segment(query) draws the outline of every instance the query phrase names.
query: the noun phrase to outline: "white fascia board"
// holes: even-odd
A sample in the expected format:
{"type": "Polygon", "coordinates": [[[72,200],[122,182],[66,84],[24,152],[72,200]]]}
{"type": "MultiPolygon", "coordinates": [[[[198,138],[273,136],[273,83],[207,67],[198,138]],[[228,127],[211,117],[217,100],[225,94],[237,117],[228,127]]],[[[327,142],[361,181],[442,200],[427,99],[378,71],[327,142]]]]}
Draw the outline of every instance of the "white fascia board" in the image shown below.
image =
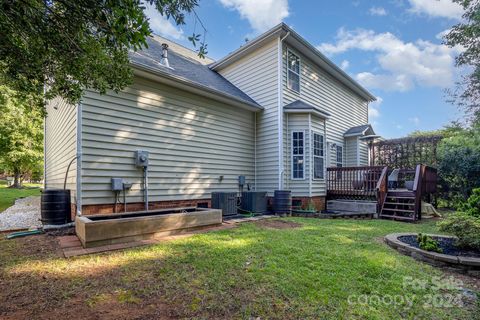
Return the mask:
{"type": "Polygon", "coordinates": [[[305,114],[305,113],[309,114],[313,114],[321,118],[325,119],[329,119],[330,117],[321,112],[317,110],[309,109],[287,109],[283,111],[285,112],[283,113],[300,114],[305,114]]]}

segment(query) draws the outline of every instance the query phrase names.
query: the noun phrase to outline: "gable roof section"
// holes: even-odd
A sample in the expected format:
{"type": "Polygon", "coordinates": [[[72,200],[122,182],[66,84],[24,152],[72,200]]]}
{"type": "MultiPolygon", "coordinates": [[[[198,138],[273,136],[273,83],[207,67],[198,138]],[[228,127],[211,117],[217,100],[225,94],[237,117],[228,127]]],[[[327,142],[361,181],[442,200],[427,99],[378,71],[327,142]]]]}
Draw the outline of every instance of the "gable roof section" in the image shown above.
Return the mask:
{"type": "Polygon", "coordinates": [[[289,113],[311,113],[315,114],[320,117],[327,119],[331,116],[329,113],[325,112],[314,106],[304,102],[300,100],[296,100],[284,106],[284,112],[289,113]]]}
{"type": "Polygon", "coordinates": [[[298,50],[304,55],[340,82],[346,86],[366,101],[376,101],[375,97],[330,60],[306,40],[283,22],[244,45],[223,58],[214,63],[210,67],[214,70],[221,70],[257,48],[267,41],[269,41],[277,37],[282,37],[286,36],[285,41],[287,42],[298,50]]]}
{"type": "Polygon", "coordinates": [[[130,61],[134,68],[149,72],[176,82],[179,82],[198,89],[199,92],[204,91],[214,94],[221,95],[225,98],[234,100],[240,103],[248,105],[251,108],[259,110],[264,109],[246,94],[219,74],[206,65],[214,60],[202,60],[196,56],[196,53],[163,38],[156,36],[147,40],[148,47],[140,51],[129,53],[130,61]],[[161,64],[162,43],[169,44],[168,57],[170,68],[161,64]]]}
{"type": "Polygon", "coordinates": [[[365,124],[367,125],[362,125],[349,128],[344,134],[344,137],[366,136],[374,136],[375,134],[374,130],[370,124],[365,124]]]}

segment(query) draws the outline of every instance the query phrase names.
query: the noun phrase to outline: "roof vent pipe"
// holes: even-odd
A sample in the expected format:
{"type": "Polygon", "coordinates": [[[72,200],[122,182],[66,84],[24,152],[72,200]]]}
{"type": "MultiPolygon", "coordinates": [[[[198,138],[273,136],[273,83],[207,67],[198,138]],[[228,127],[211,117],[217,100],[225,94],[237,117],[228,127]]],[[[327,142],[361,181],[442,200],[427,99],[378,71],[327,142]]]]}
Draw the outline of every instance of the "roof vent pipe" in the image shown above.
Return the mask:
{"type": "Polygon", "coordinates": [[[167,43],[163,43],[162,46],[162,50],[161,59],[160,63],[164,66],[170,68],[169,62],[168,59],[168,45],[167,43]]]}

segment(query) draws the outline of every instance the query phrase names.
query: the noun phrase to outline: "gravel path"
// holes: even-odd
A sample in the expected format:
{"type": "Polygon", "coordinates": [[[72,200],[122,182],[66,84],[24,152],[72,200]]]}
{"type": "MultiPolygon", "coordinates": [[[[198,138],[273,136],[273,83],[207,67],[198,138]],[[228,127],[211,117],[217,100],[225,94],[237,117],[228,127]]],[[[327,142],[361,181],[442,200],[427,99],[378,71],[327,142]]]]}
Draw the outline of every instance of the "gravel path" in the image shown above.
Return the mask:
{"type": "Polygon", "coordinates": [[[34,228],[42,226],[40,219],[40,196],[32,196],[16,200],[14,205],[8,208],[4,211],[0,213],[0,231],[12,230],[19,229],[25,229],[34,228]]]}

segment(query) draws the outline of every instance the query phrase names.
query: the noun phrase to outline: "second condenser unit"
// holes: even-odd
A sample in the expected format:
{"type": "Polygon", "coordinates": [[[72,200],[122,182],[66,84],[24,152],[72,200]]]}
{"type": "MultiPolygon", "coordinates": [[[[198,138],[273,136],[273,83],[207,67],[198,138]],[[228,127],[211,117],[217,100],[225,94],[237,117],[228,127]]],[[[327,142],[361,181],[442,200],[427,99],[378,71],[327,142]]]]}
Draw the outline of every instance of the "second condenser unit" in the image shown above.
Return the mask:
{"type": "Polygon", "coordinates": [[[242,192],[241,205],[241,211],[247,212],[263,214],[267,213],[267,192],[261,191],[248,191],[242,192]]]}

